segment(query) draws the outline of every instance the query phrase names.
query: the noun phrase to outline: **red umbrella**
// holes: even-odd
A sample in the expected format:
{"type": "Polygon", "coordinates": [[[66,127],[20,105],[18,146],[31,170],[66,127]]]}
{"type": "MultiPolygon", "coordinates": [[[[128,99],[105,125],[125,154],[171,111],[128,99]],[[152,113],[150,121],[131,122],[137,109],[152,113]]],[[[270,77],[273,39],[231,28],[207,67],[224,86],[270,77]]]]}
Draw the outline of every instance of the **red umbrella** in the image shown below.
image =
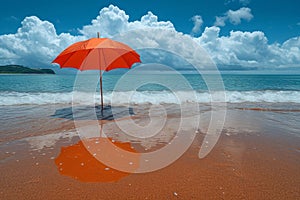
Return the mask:
{"type": "Polygon", "coordinates": [[[141,62],[139,54],[135,52],[132,48],[120,42],[115,41],[107,38],[99,38],[99,32],[98,34],[98,38],[92,38],[88,40],[78,42],[73,44],[68,47],[55,58],[52,62],[59,64],[61,68],[75,68],[81,70],[100,70],[100,80],[101,102],[102,111],[103,109],[103,102],[102,79],[102,71],[108,71],[119,68],[130,68],[134,63],[141,62]]]}

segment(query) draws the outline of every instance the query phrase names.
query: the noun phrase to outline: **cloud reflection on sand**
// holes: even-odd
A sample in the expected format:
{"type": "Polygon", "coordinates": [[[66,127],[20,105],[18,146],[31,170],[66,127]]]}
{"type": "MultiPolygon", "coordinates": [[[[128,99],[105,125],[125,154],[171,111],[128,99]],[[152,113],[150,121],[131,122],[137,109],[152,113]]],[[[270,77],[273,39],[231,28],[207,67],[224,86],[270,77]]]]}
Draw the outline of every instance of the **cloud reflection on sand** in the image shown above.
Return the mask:
{"type": "Polygon", "coordinates": [[[29,137],[24,139],[24,141],[27,141],[32,149],[35,150],[42,150],[43,148],[47,148],[55,146],[57,142],[61,139],[66,139],[66,138],[70,140],[75,136],[77,136],[77,133],[75,132],[62,132],[60,133],[56,133],[44,135],[38,136],[29,137]]]}

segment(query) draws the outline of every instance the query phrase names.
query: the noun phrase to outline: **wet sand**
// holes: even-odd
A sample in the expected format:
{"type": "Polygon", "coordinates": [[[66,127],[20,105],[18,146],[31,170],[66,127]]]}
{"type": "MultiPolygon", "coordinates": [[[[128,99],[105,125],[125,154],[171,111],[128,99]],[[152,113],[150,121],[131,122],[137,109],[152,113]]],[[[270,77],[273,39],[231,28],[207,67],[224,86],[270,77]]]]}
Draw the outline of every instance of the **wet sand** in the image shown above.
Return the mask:
{"type": "MultiPolygon", "coordinates": [[[[56,118],[46,117],[53,115],[58,108],[37,108],[47,110],[48,114],[41,117],[42,113],[29,117],[28,121],[40,118],[40,126],[21,129],[17,127],[1,127],[0,164],[1,177],[0,182],[0,193],[1,199],[300,199],[300,150],[299,121],[297,125],[299,112],[287,111],[260,111],[248,109],[240,109],[243,105],[229,106],[224,128],[220,138],[211,152],[203,159],[198,158],[199,149],[205,135],[205,122],[209,117],[208,109],[204,106],[201,110],[203,123],[190,148],[175,162],[167,167],[154,172],[142,174],[124,174],[116,181],[81,181],[69,175],[62,175],[59,169],[59,162],[55,162],[61,153],[62,148],[73,146],[79,143],[80,139],[76,134],[72,120],[61,117],[56,118]]],[[[148,141],[139,142],[130,138],[125,138],[115,134],[115,129],[110,137],[117,141],[129,143],[138,151],[147,149],[154,150],[168,143],[173,134],[170,130],[165,138],[155,137],[148,141]]],[[[136,111],[135,119],[139,121],[147,120],[146,112],[142,110],[136,111]]],[[[170,105],[168,118],[171,120],[176,118],[178,113],[174,107],[170,105]]],[[[103,176],[107,176],[105,167],[103,167],[103,176]]],[[[23,123],[23,127],[29,126],[23,123]]],[[[113,123],[112,119],[109,123],[113,123]]]]}

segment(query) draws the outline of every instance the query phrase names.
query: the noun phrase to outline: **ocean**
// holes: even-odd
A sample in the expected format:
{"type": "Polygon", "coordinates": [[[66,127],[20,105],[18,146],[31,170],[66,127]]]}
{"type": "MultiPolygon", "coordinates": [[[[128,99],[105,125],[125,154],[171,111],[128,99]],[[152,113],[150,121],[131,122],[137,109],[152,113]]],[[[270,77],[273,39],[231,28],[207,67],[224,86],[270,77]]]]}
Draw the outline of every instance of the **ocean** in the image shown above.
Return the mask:
{"type": "MultiPolygon", "coordinates": [[[[37,105],[60,104],[71,104],[76,76],[74,75],[0,75],[0,106],[15,105],[37,105]]],[[[223,74],[222,77],[226,95],[226,103],[233,103],[300,103],[300,75],[270,75],[254,74],[250,75],[242,74],[223,74]]],[[[173,74],[149,74],[144,76],[151,81],[152,79],[159,80],[164,80],[172,89],[166,87],[158,84],[147,84],[137,88],[131,99],[131,103],[136,104],[148,104],[179,103],[172,92],[185,92],[187,93],[196,91],[196,94],[198,103],[210,103],[210,93],[207,88],[205,82],[201,76],[194,74],[185,74],[183,75],[190,85],[192,91],[186,90],[173,74]]],[[[105,73],[103,77],[104,100],[106,104],[111,102],[112,91],[118,92],[116,96],[121,98],[115,102],[122,104],[122,97],[128,93],[130,88],[123,87],[123,91],[115,91],[114,88],[121,75],[105,73]]],[[[84,96],[84,88],[92,84],[95,78],[88,78],[94,75],[86,75],[86,82],[81,87],[80,91],[83,92],[83,101],[85,101],[84,96]]],[[[99,82],[96,89],[94,101],[99,103],[99,82]]],[[[130,87],[132,79],[125,81],[130,87]]]]}

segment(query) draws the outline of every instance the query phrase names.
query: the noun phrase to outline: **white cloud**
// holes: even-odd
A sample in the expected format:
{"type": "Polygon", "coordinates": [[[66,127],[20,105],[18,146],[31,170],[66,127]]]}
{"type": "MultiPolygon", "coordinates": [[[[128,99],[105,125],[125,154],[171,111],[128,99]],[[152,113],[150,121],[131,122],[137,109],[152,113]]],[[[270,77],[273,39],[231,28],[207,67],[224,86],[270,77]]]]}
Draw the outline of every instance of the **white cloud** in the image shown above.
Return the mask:
{"type": "Polygon", "coordinates": [[[251,9],[246,7],[243,7],[235,11],[231,10],[228,10],[225,14],[225,15],[220,17],[218,16],[217,15],[216,20],[214,24],[216,26],[225,26],[225,23],[228,19],[229,21],[229,22],[235,25],[237,25],[241,23],[241,19],[242,20],[250,21],[253,17],[252,12],[251,14],[251,9]]]}
{"type": "Polygon", "coordinates": [[[268,40],[264,33],[260,31],[249,32],[231,31],[229,36],[219,36],[220,28],[218,27],[206,27],[201,37],[196,39],[209,53],[212,57],[214,61],[224,68],[241,68],[239,69],[248,68],[269,68],[292,67],[300,67],[300,37],[296,37],[288,40],[281,45],[276,43],[272,44],[268,44],[268,40]]]}
{"type": "Polygon", "coordinates": [[[244,8],[240,8],[240,9],[235,11],[229,10],[227,13],[228,18],[231,23],[235,25],[240,24],[242,19],[247,20],[245,21],[250,21],[253,17],[252,13],[251,15],[251,10],[250,8],[242,7],[244,8]]]}
{"type": "Polygon", "coordinates": [[[158,21],[158,17],[151,12],[148,13],[142,17],[140,21],[129,22],[129,17],[124,11],[120,9],[116,6],[110,5],[111,6],[101,9],[98,16],[91,22],[93,24],[84,26],[79,32],[88,37],[95,37],[96,33],[100,31],[101,37],[111,37],[117,34],[131,30],[140,29],[149,27],[162,28],[174,29],[173,24],[169,21],[158,21]]]}
{"type": "Polygon", "coordinates": [[[223,16],[222,17],[216,16],[216,20],[214,24],[214,26],[221,26],[221,27],[226,25],[225,22],[227,19],[227,17],[223,16]]]}
{"type": "Polygon", "coordinates": [[[72,43],[92,37],[96,37],[98,31],[102,37],[111,37],[117,34],[128,31],[132,29],[136,29],[150,27],[169,29],[175,29],[171,22],[158,21],[157,16],[150,12],[143,16],[140,21],[129,22],[129,16],[122,10],[115,6],[111,5],[110,6],[102,9],[96,19],[92,21],[91,25],[84,26],[79,32],[83,35],[78,36],[74,36],[68,33],[64,33],[57,35],[54,25],[47,21],[41,21],[37,16],[26,17],[22,22],[20,27],[15,34],[10,34],[0,35],[0,65],[9,64],[20,64],[35,67],[49,67],[52,61],[61,51],[72,43]]]}
{"type": "Polygon", "coordinates": [[[193,21],[194,25],[194,27],[192,29],[192,35],[195,35],[200,33],[203,22],[203,20],[201,16],[200,15],[196,15],[192,17],[191,20],[193,21]]]}
{"type": "Polygon", "coordinates": [[[0,36],[0,49],[1,55],[0,64],[21,64],[29,66],[43,67],[43,65],[51,63],[53,57],[59,53],[65,47],[70,44],[85,37],[80,36],[72,36],[68,33],[64,33],[57,35],[55,28],[53,24],[47,21],[41,21],[38,17],[33,16],[29,17],[26,17],[22,22],[20,27],[15,34],[8,34],[0,36]]]}
{"type": "MultiPolygon", "coordinates": [[[[120,34],[122,41],[128,44],[134,48],[144,46],[155,48],[170,49],[180,54],[184,57],[196,61],[201,60],[200,55],[195,54],[193,40],[203,46],[211,56],[216,63],[224,68],[269,68],[300,67],[300,36],[288,40],[281,44],[277,43],[270,44],[264,33],[260,31],[249,32],[231,31],[229,36],[221,36],[219,27],[215,26],[211,27],[206,27],[201,36],[196,37],[176,31],[173,24],[168,21],[159,21],[158,17],[150,12],[135,21],[129,21],[129,16],[122,10],[115,6],[111,6],[102,9],[97,17],[90,24],[83,27],[80,30],[81,35],[74,36],[68,33],[57,34],[54,25],[50,22],[41,20],[34,16],[25,18],[22,22],[21,26],[15,34],[10,34],[0,35],[0,64],[21,64],[34,67],[48,67],[53,59],[65,48],[72,43],[77,41],[96,36],[96,32],[100,31],[102,37],[113,37],[117,39],[116,35],[120,34]]],[[[220,27],[227,20],[236,24],[241,22],[241,20],[249,20],[253,17],[249,8],[242,8],[236,11],[228,11],[225,16],[220,17],[219,22],[220,27]]],[[[152,51],[149,53],[142,52],[143,61],[150,61],[152,60],[166,64],[167,62],[181,64],[177,59],[168,57],[170,56],[162,51],[152,51]]],[[[201,28],[200,18],[198,18],[198,25],[195,29],[201,28]]]]}
{"type": "Polygon", "coordinates": [[[91,25],[87,25],[83,27],[83,29],[79,32],[90,37],[95,37],[98,31],[100,31],[102,36],[108,37],[119,33],[127,30],[128,28],[128,21],[129,17],[124,11],[119,9],[118,7],[111,5],[108,7],[106,7],[100,10],[99,14],[96,19],[92,20],[91,25]]]}
{"type": "Polygon", "coordinates": [[[167,65],[175,68],[192,69],[189,63],[191,63],[195,66],[204,68],[203,67],[205,63],[208,68],[211,62],[208,55],[203,48],[199,47],[199,44],[195,41],[193,37],[187,34],[183,34],[172,29],[152,28],[145,28],[126,33],[121,35],[114,38],[119,41],[124,42],[133,48],[138,50],[144,63],[158,63],[167,65]]]}

